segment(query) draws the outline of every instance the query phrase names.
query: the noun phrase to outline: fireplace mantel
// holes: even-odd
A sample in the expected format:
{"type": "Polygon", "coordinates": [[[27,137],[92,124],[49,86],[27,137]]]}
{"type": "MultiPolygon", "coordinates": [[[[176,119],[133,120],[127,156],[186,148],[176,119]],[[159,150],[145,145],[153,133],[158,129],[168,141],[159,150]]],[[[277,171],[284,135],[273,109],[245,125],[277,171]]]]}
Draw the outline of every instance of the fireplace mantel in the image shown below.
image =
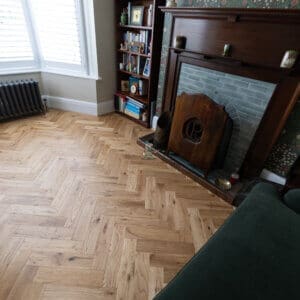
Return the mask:
{"type": "Polygon", "coordinates": [[[277,84],[277,86],[255,135],[242,166],[241,174],[247,178],[259,175],[270,152],[281,132],[300,95],[300,61],[299,57],[293,68],[289,69],[280,68],[280,64],[285,52],[289,50],[300,50],[300,10],[270,10],[248,9],[218,9],[170,8],[160,7],[164,13],[171,13],[172,19],[171,38],[170,42],[163,101],[163,111],[173,111],[177,94],[176,95],[180,74],[181,64],[186,63],[214,70],[247,77],[277,84]],[[187,37],[186,49],[177,49],[173,47],[173,42],[176,36],[183,36],[187,37]],[[230,44],[232,49],[230,57],[221,56],[225,45],[230,44]]]}

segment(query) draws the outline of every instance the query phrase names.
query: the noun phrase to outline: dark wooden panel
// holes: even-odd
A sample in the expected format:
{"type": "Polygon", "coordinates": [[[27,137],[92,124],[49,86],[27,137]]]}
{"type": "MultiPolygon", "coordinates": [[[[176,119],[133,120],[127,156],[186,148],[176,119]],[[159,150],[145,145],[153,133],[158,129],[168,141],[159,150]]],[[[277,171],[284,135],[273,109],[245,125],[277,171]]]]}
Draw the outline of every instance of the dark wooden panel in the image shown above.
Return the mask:
{"type": "Polygon", "coordinates": [[[278,84],[276,89],[269,103],[266,111],[246,156],[242,170],[242,175],[249,177],[258,175],[262,168],[272,149],[284,128],[285,124],[297,101],[300,96],[300,84],[299,77],[288,77],[278,84]]]}

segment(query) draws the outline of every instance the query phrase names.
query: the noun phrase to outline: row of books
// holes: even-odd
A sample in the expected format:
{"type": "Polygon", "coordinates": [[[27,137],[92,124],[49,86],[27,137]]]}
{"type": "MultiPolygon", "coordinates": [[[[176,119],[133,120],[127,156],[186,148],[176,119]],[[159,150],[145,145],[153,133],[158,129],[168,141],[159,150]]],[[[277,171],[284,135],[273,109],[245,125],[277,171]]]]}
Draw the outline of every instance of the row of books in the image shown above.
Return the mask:
{"type": "Polygon", "coordinates": [[[143,30],[140,30],[140,33],[139,33],[128,31],[123,34],[123,44],[125,48],[124,50],[128,50],[132,52],[137,52],[143,54],[148,54],[150,53],[151,33],[151,32],[143,30]]]}
{"type": "Polygon", "coordinates": [[[149,65],[149,59],[148,59],[144,57],[123,53],[122,58],[122,65],[124,69],[125,70],[129,72],[134,73],[139,75],[143,74],[145,76],[149,77],[150,73],[149,74],[148,70],[145,70],[145,67],[148,63],[149,65]]]}
{"type": "Polygon", "coordinates": [[[146,44],[148,44],[150,39],[151,33],[147,30],[140,30],[140,33],[133,32],[131,31],[127,31],[123,34],[123,38],[124,42],[130,43],[133,42],[138,42],[146,44]]]}
{"type": "Polygon", "coordinates": [[[115,106],[116,110],[124,113],[136,119],[142,120],[142,115],[145,111],[147,106],[143,104],[131,98],[132,97],[125,96],[121,94],[116,94],[115,97],[115,106]]]}

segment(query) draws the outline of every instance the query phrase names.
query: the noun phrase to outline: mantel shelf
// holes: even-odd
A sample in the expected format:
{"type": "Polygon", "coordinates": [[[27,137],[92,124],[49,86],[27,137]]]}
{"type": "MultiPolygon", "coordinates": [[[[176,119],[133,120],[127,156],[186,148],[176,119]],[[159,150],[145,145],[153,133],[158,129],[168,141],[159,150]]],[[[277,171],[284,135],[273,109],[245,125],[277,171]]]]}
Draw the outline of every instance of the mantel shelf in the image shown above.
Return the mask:
{"type": "Polygon", "coordinates": [[[295,17],[295,20],[299,18],[300,13],[298,9],[269,9],[265,10],[253,8],[248,9],[242,8],[206,8],[184,7],[173,7],[159,6],[159,8],[162,12],[175,14],[179,15],[183,14],[198,15],[202,14],[207,16],[210,15],[224,15],[228,16],[229,14],[232,15],[238,14],[239,15],[255,16],[259,15],[266,16],[281,17],[288,14],[290,18],[291,16],[295,17]]]}
{"type": "Polygon", "coordinates": [[[266,70],[270,73],[269,81],[273,82],[277,82],[279,77],[284,75],[286,76],[290,74],[294,74],[295,75],[300,73],[300,66],[296,65],[295,67],[288,69],[277,67],[258,65],[253,64],[233,58],[229,56],[214,55],[201,52],[193,51],[193,50],[170,47],[168,48],[178,54],[185,55],[190,55],[197,56],[197,59],[201,59],[208,62],[213,62],[217,64],[222,64],[227,65],[232,67],[241,68],[239,67],[262,69],[262,71],[266,70]]]}

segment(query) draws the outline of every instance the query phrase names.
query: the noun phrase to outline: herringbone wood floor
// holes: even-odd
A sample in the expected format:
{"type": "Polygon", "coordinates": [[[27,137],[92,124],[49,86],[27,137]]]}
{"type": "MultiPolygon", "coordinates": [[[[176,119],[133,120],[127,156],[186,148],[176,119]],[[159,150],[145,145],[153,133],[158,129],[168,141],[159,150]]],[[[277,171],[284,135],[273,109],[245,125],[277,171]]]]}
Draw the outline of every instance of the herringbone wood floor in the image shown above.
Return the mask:
{"type": "Polygon", "coordinates": [[[117,115],[110,115],[98,118],[67,112],[51,111],[45,116],[39,116],[0,124],[0,299],[71,299],[125,299],[151,299],[167,283],[224,221],[233,210],[230,206],[160,160],[143,160],[142,149],[136,145],[137,136],[148,133],[142,127],[117,115]]]}

